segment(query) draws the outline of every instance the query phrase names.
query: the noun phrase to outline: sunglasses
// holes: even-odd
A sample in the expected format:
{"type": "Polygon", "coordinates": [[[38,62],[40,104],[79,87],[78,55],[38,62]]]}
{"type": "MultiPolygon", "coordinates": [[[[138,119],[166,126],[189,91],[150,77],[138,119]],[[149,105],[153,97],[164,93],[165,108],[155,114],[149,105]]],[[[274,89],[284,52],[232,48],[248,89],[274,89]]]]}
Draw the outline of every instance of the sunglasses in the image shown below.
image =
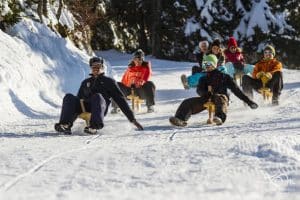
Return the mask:
{"type": "Polygon", "coordinates": [[[203,68],[205,68],[209,67],[213,65],[213,63],[209,61],[205,62],[203,62],[202,65],[203,68]]]}
{"type": "Polygon", "coordinates": [[[264,54],[268,55],[267,54],[269,55],[274,53],[271,52],[273,51],[264,51],[264,54]]]}
{"type": "Polygon", "coordinates": [[[101,64],[93,64],[91,67],[91,69],[99,69],[103,67],[103,65],[101,64]]]}

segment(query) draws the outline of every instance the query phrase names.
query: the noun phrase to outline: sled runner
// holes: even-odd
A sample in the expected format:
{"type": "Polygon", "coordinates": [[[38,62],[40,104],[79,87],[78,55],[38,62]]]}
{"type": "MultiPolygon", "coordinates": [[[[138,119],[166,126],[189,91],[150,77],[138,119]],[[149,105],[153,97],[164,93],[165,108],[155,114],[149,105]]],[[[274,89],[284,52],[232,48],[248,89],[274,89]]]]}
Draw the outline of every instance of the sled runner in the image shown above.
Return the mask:
{"type": "Polygon", "coordinates": [[[141,104],[144,103],[144,100],[139,97],[140,96],[135,95],[134,88],[131,88],[131,94],[127,96],[127,99],[131,100],[132,107],[132,111],[133,111],[136,112],[134,111],[140,112],[141,108],[141,104]]]}
{"type": "Polygon", "coordinates": [[[266,87],[266,85],[270,79],[265,75],[264,74],[261,78],[261,79],[263,86],[262,88],[258,90],[262,95],[264,100],[266,101],[270,101],[273,95],[273,94],[270,89],[271,88],[266,87]]]}

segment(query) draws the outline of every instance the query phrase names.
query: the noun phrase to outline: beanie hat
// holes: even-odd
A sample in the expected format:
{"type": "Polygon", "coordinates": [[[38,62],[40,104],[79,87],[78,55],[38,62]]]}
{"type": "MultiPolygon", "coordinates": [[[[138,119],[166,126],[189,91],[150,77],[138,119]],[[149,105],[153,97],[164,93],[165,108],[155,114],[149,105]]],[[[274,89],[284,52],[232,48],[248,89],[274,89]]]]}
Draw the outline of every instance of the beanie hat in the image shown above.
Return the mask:
{"type": "Polygon", "coordinates": [[[234,37],[230,37],[228,41],[228,49],[233,46],[235,47],[239,46],[237,44],[237,42],[234,37]]]}
{"type": "Polygon", "coordinates": [[[214,40],[211,46],[213,47],[214,46],[221,47],[221,42],[218,38],[214,40]]]}
{"type": "Polygon", "coordinates": [[[102,57],[92,57],[89,61],[89,65],[92,66],[94,64],[103,64],[103,62],[104,62],[102,57]]]}
{"type": "Polygon", "coordinates": [[[272,53],[274,57],[275,55],[275,48],[274,47],[270,45],[266,45],[264,48],[264,52],[266,50],[270,50],[272,53]]]}
{"type": "Polygon", "coordinates": [[[135,53],[134,51],[133,57],[136,58],[144,59],[144,55],[145,55],[142,49],[138,49],[135,53]]]}
{"type": "Polygon", "coordinates": [[[203,58],[202,64],[204,64],[208,62],[210,62],[213,66],[215,69],[217,66],[218,60],[216,56],[213,54],[208,54],[210,55],[205,55],[203,58]]]}

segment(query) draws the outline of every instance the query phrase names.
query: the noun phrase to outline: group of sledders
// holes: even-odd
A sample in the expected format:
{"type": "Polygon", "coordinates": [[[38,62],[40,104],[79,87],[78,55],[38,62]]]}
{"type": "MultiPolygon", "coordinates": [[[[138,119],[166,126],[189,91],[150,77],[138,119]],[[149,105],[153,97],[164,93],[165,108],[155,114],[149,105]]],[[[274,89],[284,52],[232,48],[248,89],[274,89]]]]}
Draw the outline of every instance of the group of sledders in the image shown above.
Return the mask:
{"type": "MultiPolygon", "coordinates": [[[[195,97],[186,99],[180,104],[174,116],[169,119],[171,124],[177,126],[186,126],[187,122],[191,115],[196,114],[206,109],[205,103],[211,101],[215,106],[215,113],[213,119],[214,124],[220,125],[225,122],[227,115],[227,108],[229,101],[228,89],[252,109],[256,109],[258,106],[253,100],[253,90],[257,91],[264,86],[261,77],[266,77],[267,81],[266,87],[273,93],[272,100],[272,105],[278,105],[280,93],[283,87],[282,74],[282,64],[275,57],[275,49],[270,45],[264,46],[262,59],[254,65],[246,64],[242,52],[234,38],[230,37],[228,43],[228,47],[223,51],[221,47],[221,42],[217,39],[211,45],[210,50],[208,41],[201,41],[199,44],[199,52],[195,53],[199,66],[192,66],[192,73],[190,76],[182,75],[181,80],[185,89],[196,88],[199,97],[195,97]],[[237,74],[241,75],[242,79],[242,91],[238,86],[235,80],[237,74]]],[[[120,82],[116,82],[113,78],[107,77],[104,73],[104,60],[100,57],[92,57],[89,62],[91,72],[89,78],[83,80],[76,96],[72,94],[66,94],[63,100],[59,122],[55,124],[55,131],[67,134],[72,134],[71,129],[75,120],[84,112],[90,113],[88,125],[83,131],[89,134],[96,134],[98,130],[104,128],[104,117],[107,115],[109,106],[112,102],[112,107],[111,114],[117,113],[121,110],[130,122],[139,130],[144,130],[143,126],[137,121],[134,114],[127,101],[127,97],[133,91],[139,97],[145,100],[148,114],[154,112],[155,98],[155,85],[150,79],[152,71],[150,62],[145,60],[143,51],[139,49],[134,54],[120,82]]]]}

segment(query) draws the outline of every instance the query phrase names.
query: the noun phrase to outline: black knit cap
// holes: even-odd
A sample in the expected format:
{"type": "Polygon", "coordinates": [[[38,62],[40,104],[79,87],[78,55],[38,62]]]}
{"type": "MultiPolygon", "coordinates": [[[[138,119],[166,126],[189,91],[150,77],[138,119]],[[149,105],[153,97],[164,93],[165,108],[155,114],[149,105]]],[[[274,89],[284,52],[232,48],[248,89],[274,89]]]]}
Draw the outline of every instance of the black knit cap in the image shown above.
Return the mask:
{"type": "Polygon", "coordinates": [[[214,47],[212,46],[216,46],[221,47],[221,43],[220,39],[216,38],[218,39],[216,39],[213,41],[211,46],[214,47]]]}
{"type": "Polygon", "coordinates": [[[136,58],[144,59],[144,53],[142,49],[138,49],[135,53],[134,51],[133,57],[136,58]]]}
{"type": "Polygon", "coordinates": [[[96,63],[100,64],[104,64],[102,63],[104,62],[102,57],[92,57],[89,61],[89,65],[91,66],[96,63]]]}

